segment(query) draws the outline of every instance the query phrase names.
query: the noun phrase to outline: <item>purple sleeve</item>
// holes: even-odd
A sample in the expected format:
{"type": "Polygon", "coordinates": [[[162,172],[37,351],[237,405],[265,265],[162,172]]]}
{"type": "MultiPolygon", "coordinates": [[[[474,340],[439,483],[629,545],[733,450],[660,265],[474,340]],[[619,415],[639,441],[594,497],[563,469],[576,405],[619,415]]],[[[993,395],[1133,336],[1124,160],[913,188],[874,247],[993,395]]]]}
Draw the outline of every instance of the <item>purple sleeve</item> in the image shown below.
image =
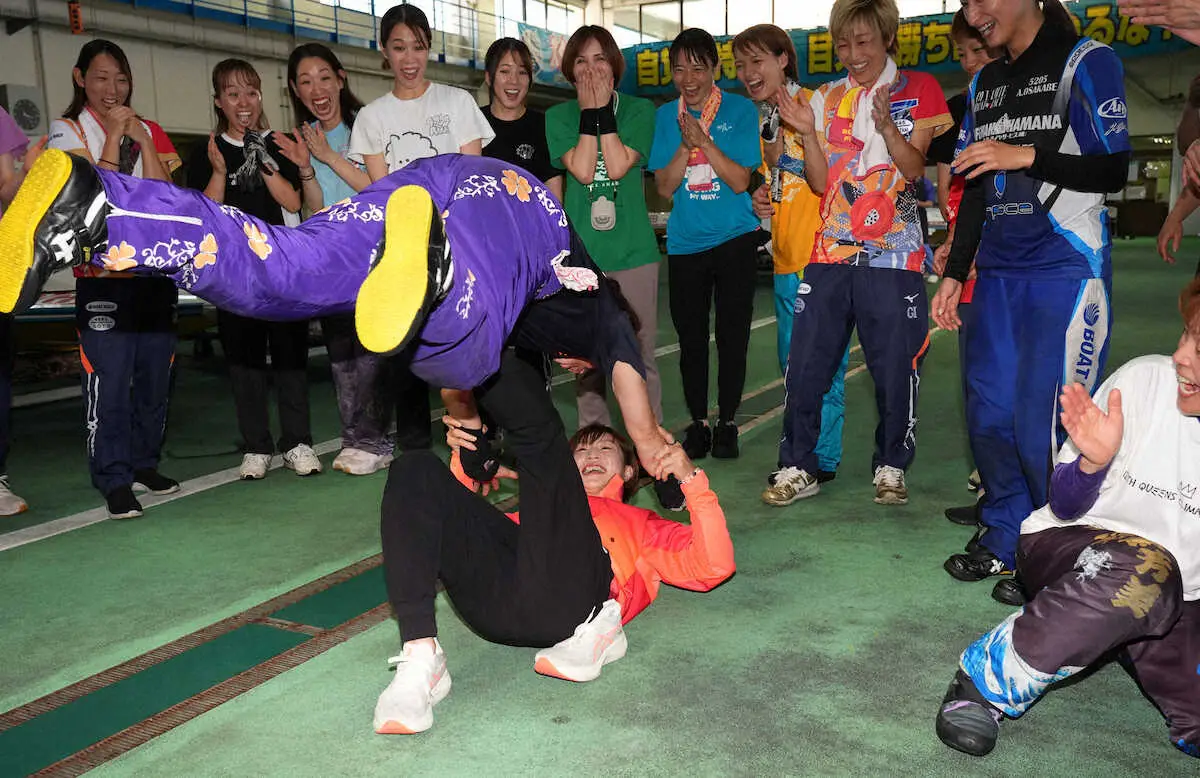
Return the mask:
{"type": "Polygon", "coordinates": [[[1055,516],[1064,521],[1076,520],[1094,505],[1111,464],[1095,474],[1084,473],[1080,468],[1080,457],[1073,462],[1056,464],[1051,479],[1049,494],[1050,507],[1055,516]]]}
{"type": "Polygon", "coordinates": [[[24,154],[29,141],[16,123],[4,109],[0,107],[0,154],[11,154],[18,157],[24,154]]]}

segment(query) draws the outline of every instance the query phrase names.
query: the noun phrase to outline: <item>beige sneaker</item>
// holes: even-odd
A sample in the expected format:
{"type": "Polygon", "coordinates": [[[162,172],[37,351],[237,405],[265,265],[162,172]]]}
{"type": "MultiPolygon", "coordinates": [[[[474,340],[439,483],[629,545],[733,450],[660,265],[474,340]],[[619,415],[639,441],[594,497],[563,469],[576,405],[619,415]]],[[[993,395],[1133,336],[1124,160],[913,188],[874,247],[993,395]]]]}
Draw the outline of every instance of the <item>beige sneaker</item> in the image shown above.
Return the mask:
{"type": "Polygon", "coordinates": [[[239,475],[242,480],[260,480],[266,477],[272,456],[265,454],[248,453],[244,455],[240,470],[239,475]]]}
{"type": "Polygon", "coordinates": [[[351,447],[343,448],[332,464],[333,469],[352,475],[369,475],[388,467],[393,459],[393,454],[375,454],[351,447]]]}
{"type": "Polygon", "coordinates": [[[820,485],[815,476],[800,468],[789,466],[781,469],[772,474],[768,488],[762,492],[762,500],[767,504],[775,506],[786,506],[798,500],[814,496],[820,492],[820,485]]]}
{"type": "Polygon", "coordinates": [[[874,503],[888,505],[903,505],[907,503],[908,497],[904,471],[894,467],[883,465],[876,469],[873,481],[876,492],[874,503]]]}
{"type": "Polygon", "coordinates": [[[25,500],[13,493],[9,485],[7,475],[0,476],[0,516],[12,516],[23,512],[27,510],[28,506],[25,500]]]}
{"type": "Polygon", "coordinates": [[[314,450],[309,445],[301,443],[283,454],[283,463],[285,467],[294,471],[300,476],[305,476],[322,473],[322,465],[314,450]]]}

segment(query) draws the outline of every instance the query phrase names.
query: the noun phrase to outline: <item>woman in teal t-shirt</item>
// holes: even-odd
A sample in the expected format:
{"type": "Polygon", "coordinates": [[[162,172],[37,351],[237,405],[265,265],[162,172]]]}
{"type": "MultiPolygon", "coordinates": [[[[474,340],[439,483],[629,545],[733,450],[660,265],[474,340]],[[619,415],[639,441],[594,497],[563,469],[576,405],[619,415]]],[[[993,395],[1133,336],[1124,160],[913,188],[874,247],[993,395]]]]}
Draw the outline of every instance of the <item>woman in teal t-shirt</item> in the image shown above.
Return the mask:
{"type": "MultiPolygon", "coordinates": [[[[654,105],[648,100],[615,92],[624,70],[624,60],[612,35],[601,26],[583,26],[570,37],[562,57],[562,73],[577,89],[577,99],[553,107],[546,113],[546,131],[552,164],[565,170],[565,209],[594,262],[617,284],[639,321],[638,335],[652,410],[662,424],[661,385],[655,356],[656,342],[660,251],[648,217],[642,176],[654,134],[654,105]]],[[[579,426],[611,425],[603,375],[594,369],[581,376],[576,386],[579,426]]],[[[683,509],[682,491],[656,480],[656,490],[665,508],[683,509]]]]}
{"type": "Polygon", "coordinates": [[[670,308],[680,345],[680,364],[685,400],[692,418],[683,445],[690,459],[701,459],[711,449],[714,458],[738,457],[738,432],[734,419],[744,387],[756,275],[759,224],[747,191],[752,171],[761,165],[758,110],[750,100],[718,89],[715,81],[719,60],[714,38],[703,30],[692,27],[675,38],[669,50],[673,79],[681,99],[662,105],[657,112],[654,138],[648,168],[653,171],[659,193],[674,200],[667,232],[670,308]],[[712,431],[708,424],[709,312],[715,300],[718,359],[718,426],[712,431]]]}

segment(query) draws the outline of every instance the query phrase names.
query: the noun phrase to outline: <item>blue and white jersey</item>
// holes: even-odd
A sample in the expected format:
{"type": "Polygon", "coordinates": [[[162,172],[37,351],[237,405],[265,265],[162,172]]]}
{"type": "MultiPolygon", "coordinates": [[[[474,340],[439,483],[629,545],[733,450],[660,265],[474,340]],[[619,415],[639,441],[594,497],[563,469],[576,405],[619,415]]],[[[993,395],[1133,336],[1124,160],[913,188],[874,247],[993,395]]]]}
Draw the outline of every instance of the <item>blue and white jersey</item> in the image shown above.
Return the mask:
{"type": "MultiPolygon", "coordinates": [[[[1112,49],[1087,37],[1081,40],[1045,24],[1029,49],[1013,62],[1003,58],[987,66],[974,78],[968,93],[968,110],[962,124],[957,153],[976,141],[990,140],[1083,156],[1106,155],[1130,151],[1122,65],[1112,49]]],[[[1026,171],[1003,171],[984,175],[986,206],[982,238],[976,258],[977,269],[991,274],[1026,276],[1032,270],[1044,277],[1099,278],[1111,275],[1110,241],[1104,194],[1078,192],[1036,179],[1026,171]]]]}

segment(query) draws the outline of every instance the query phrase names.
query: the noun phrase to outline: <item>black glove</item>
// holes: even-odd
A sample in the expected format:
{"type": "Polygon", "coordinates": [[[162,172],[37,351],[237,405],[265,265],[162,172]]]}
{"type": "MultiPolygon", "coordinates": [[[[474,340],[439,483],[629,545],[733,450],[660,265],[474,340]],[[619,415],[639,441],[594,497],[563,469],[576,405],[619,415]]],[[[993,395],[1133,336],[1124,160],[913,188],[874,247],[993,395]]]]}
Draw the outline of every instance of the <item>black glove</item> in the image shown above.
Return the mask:
{"type": "Polygon", "coordinates": [[[477,482],[484,483],[489,482],[495,478],[501,463],[492,451],[491,442],[485,435],[482,428],[474,429],[460,426],[461,431],[473,436],[476,449],[472,451],[464,447],[459,448],[460,462],[466,475],[477,482]]]}

